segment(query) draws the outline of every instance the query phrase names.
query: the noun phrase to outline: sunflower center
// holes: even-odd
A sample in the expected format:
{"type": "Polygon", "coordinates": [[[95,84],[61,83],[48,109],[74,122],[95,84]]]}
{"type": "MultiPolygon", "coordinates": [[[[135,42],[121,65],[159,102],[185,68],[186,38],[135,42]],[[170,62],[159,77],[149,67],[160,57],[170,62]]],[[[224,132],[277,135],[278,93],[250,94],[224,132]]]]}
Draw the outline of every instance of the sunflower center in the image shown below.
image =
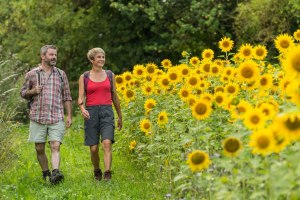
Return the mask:
{"type": "Polygon", "coordinates": [[[299,118],[296,117],[295,120],[291,120],[289,117],[285,123],[285,125],[289,130],[294,131],[299,129],[300,127],[300,122],[299,118]]]}
{"type": "Polygon", "coordinates": [[[143,71],[142,70],[138,70],[137,73],[138,75],[142,75],[143,73],[143,71]]]}
{"type": "Polygon", "coordinates": [[[242,69],[242,73],[241,73],[244,78],[252,78],[254,74],[253,70],[249,67],[246,67],[242,69]]]}
{"type": "Polygon", "coordinates": [[[253,115],[250,119],[250,121],[254,124],[258,124],[260,120],[260,119],[257,115],[253,115]]]}
{"type": "Polygon", "coordinates": [[[230,138],[232,139],[228,139],[225,144],[224,146],[225,150],[231,153],[234,153],[239,150],[240,146],[240,144],[237,139],[236,139],[230,138]]]}
{"type": "Polygon", "coordinates": [[[251,55],[251,50],[249,49],[244,49],[242,53],[243,53],[244,57],[245,55],[246,57],[251,55]]]}
{"type": "Polygon", "coordinates": [[[169,80],[168,79],[164,79],[162,82],[162,83],[164,86],[168,86],[169,84],[169,80]]]}
{"type": "Polygon", "coordinates": [[[144,125],[144,129],[148,130],[150,128],[150,124],[149,123],[145,123],[144,125]]]}
{"type": "Polygon", "coordinates": [[[270,141],[268,137],[265,136],[261,136],[257,138],[257,146],[258,144],[259,148],[264,149],[268,147],[270,143],[270,141]]]}
{"type": "Polygon", "coordinates": [[[151,109],[152,107],[153,109],[154,105],[153,103],[149,103],[147,107],[151,109]]]}
{"type": "Polygon", "coordinates": [[[192,85],[193,86],[197,84],[197,82],[198,82],[196,78],[192,77],[194,78],[190,78],[189,82],[191,86],[192,85]]]}
{"type": "Polygon", "coordinates": [[[247,111],[246,110],[244,107],[240,106],[239,108],[238,106],[238,111],[239,113],[243,113],[247,111]]]}
{"type": "Polygon", "coordinates": [[[147,68],[148,73],[151,73],[149,74],[154,73],[155,70],[154,67],[151,66],[147,68]]]}
{"type": "Polygon", "coordinates": [[[283,48],[288,48],[290,46],[290,42],[287,40],[281,40],[280,42],[280,46],[283,48]]]}
{"type": "Polygon", "coordinates": [[[210,64],[206,64],[203,66],[203,70],[206,72],[210,72],[210,64]]]}
{"type": "Polygon", "coordinates": [[[188,102],[190,106],[191,104],[191,106],[195,104],[196,101],[193,99],[189,99],[188,102]]]}
{"type": "Polygon", "coordinates": [[[256,51],[256,55],[259,56],[263,56],[264,54],[264,50],[262,49],[257,49],[256,51]]]}
{"type": "Polygon", "coordinates": [[[117,83],[119,84],[123,83],[123,79],[119,77],[117,77],[116,80],[117,83]]]}
{"type": "Polygon", "coordinates": [[[224,92],[224,88],[222,87],[218,87],[216,90],[217,93],[219,91],[224,92]]]}
{"type": "Polygon", "coordinates": [[[195,110],[198,115],[202,115],[206,113],[207,109],[207,106],[205,104],[201,103],[199,103],[196,107],[196,109],[195,110]]]}
{"type": "Polygon", "coordinates": [[[224,41],[222,45],[222,46],[226,48],[230,46],[230,43],[228,41],[224,41]]]}
{"type": "Polygon", "coordinates": [[[211,58],[211,53],[206,53],[205,56],[205,58],[211,58]]]}
{"type": "Polygon", "coordinates": [[[232,72],[231,70],[227,70],[226,73],[226,75],[230,76],[232,72]]]}
{"type": "Polygon", "coordinates": [[[235,93],[236,89],[234,86],[229,86],[227,89],[228,92],[232,94],[235,93]]]}
{"type": "Polygon", "coordinates": [[[189,92],[187,91],[183,91],[182,94],[183,97],[185,97],[189,96],[189,92]]]}
{"type": "Polygon", "coordinates": [[[263,109],[263,114],[264,112],[267,117],[270,113],[269,109],[263,109]]]}
{"type": "Polygon", "coordinates": [[[182,72],[183,75],[187,75],[189,71],[187,69],[183,69],[182,72]]]}
{"type": "Polygon", "coordinates": [[[212,69],[212,73],[216,74],[216,72],[217,74],[219,70],[218,67],[213,67],[212,69]]]}
{"type": "Polygon", "coordinates": [[[202,153],[197,152],[193,154],[191,158],[192,163],[196,165],[203,163],[205,159],[205,157],[203,153],[202,153]]]}
{"type": "Polygon", "coordinates": [[[260,84],[263,86],[267,85],[268,82],[266,78],[264,77],[260,80],[260,84]]]}
{"type": "Polygon", "coordinates": [[[130,81],[131,80],[131,76],[126,76],[125,79],[126,81],[130,81]]]}
{"type": "Polygon", "coordinates": [[[126,96],[129,98],[133,97],[134,95],[133,91],[129,90],[126,92],[126,96]]]}
{"type": "Polygon", "coordinates": [[[175,73],[171,73],[169,77],[170,77],[171,80],[176,80],[177,78],[177,74],[175,73]]]}
{"type": "Polygon", "coordinates": [[[149,87],[147,87],[146,90],[147,92],[151,92],[152,89],[149,87]]]}
{"type": "Polygon", "coordinates": [[[159,118],[159,120],[162,120],[160,121],[164,120],[164,116],[161,115],[159,118]]]}
{"type": "Polygon", "coordinates": [[[217,96],[216,98],[216,102],[220,104],[221,103],[223,102],[223,97],[221,96],[217,96]]]}

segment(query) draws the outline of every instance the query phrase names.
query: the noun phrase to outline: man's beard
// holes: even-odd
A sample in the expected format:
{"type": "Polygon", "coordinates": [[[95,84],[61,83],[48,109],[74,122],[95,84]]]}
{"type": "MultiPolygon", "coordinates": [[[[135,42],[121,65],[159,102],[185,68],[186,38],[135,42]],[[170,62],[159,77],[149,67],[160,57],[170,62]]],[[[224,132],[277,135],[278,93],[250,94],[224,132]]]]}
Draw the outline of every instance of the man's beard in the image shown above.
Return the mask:
{"type": "Polygon", "coordinates": [[[56,59],[51,59],[53,60],[48,60],[47,62],[49,66],[53,67],[56,66],[56,59]]]}

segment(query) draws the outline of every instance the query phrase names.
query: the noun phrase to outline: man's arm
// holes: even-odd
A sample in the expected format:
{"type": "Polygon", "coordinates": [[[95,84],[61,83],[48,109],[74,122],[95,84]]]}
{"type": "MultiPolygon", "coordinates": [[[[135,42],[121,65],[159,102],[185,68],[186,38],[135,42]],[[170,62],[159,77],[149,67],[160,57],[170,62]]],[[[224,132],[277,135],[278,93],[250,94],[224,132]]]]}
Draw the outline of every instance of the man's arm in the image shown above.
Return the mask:
{"type": "Polygon", "coordinates": [[[42,89],[42,86],[37,85],[36,87],[32,88],[32,83],[31,85],[30,76],[28,72],[25,77],[25,82],[24,82],[20,92],[21,97],[25,99],[30,99],[31,97],[36,95],[40,93],[42,89]]]}
{"type": "Polygon", "coordinates": [[[72,101],[65,101],[64,104],[64,106],[66,110],[67,119],[66,120],[66,127],[69,128],[71,126],[72,122],[72,101]]]}

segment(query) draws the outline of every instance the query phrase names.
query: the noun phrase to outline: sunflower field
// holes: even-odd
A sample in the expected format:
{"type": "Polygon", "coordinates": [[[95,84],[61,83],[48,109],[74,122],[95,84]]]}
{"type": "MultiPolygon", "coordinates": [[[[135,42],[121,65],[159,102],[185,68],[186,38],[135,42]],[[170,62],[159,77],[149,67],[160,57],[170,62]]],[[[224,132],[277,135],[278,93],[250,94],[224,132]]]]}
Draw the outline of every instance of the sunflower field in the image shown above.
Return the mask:
{"type": "Polygon", "coordinates": [[[124,128],[117,148],[125,148],[133,161],[150,168],[161,174],[161,178],[168,183],[170,192],[165,197],[179,199],[300,199],[300,167],[299,163],[300,155],[300,109],[300,28],[292,35],[284,33],[277,36],[274,40],[274,45],[278,52],[275,63],[269,62],[266,58],[268,51],[264,45],[243,44],[233,53],[234,41],[227,37],[223,37],[218,44],[222,54],[216,55],[212,49],[205,49],[199,57],[184,51],[181,58],[176,64],[165,58],[159,63],[136,64],[132,71],[128,71],[116,76],[116,85],[122,104],[124,123],[124,128]]]}

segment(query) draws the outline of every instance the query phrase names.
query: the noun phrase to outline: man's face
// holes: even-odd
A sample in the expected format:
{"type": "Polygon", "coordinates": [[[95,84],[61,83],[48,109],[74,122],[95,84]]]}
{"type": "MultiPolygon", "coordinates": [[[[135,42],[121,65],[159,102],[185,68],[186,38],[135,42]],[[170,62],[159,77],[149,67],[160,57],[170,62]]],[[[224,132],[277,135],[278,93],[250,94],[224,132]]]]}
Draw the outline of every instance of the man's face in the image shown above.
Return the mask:
{"type": "Polygon", "coordinates": [[[57,51],[54,49],[50,49],[52,48],[48,49],[45,55],[42,55],[42,59],[47,65],[52,66],[50,67],[56,66],[57,58],[57,51]]]}

